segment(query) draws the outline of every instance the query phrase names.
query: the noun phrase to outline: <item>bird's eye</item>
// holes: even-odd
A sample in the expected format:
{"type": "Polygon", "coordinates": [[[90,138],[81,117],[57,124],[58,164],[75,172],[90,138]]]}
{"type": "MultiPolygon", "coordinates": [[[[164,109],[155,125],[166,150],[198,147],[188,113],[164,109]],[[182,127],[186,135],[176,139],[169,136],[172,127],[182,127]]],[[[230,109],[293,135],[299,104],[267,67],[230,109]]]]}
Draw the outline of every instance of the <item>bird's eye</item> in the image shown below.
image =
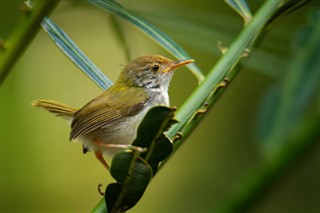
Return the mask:
{"type": "Polygon", "coordinates": [[[152,68],[152,71],[158,71],[160,67],[158,66],[160,65],[154,65],[150,68],[152,68]]]}

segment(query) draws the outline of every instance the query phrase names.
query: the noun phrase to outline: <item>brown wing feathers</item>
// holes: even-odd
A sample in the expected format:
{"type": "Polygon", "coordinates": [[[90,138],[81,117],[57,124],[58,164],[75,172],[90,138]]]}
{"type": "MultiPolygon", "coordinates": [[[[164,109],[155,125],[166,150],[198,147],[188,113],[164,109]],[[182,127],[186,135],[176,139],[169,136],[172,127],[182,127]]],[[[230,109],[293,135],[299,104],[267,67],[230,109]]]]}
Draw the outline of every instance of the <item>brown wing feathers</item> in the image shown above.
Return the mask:
{"type": "Polygon", "coordinates": [[[57,115],[57,116],[61,116],[70,120],[72,119],[71,127],[70,140],[72,140],[83,134],[86,134],[99,128],[102,128],[106,125],[127,116],[132,116],[140,112],[145,106],[149,97],[142,89],[140,90],[130,88],[126,89],[121,88],[120,90],[110,90],[105,92],[109,94],[103,94],[99,96],[95,99],[88,103],[83,107],[79,110],[64,104],[55,101],[47,100],[43,100],[35,101],[31,104],[34,106],[45,109],[57,115]]]}
{"type": "Polygon", "coordinates": [[[110,123],[122,117],[119,113],[115,113],[114,111],[108,111],[107,112],[108,108],[104,109],[102,109],[91,113],[86,116],[85,119],[81,118],[80,120],[76,119],[72,122],[72,130],[70,134],[70,138],[68,139],[72,140],[78,137],[79,135],[88,133],[94,130],[102,127],[109,123],[110,123]]]}
{"type": "Polygon", "coordinates": [[[72,140],[83,134],[89,133],[99,128],[102,128],[111,123],[121,119],[125,117],[134,115],[140,112],[145,106],[148,97],[143,90],[134,90],[130,88],[125,90],[122,88],[121,90],[117,90],[117,89],[106,91],[109,94],[103,94],[87,104],[81,109],[75,113],[71,126],[70,140],[72,140]]]}

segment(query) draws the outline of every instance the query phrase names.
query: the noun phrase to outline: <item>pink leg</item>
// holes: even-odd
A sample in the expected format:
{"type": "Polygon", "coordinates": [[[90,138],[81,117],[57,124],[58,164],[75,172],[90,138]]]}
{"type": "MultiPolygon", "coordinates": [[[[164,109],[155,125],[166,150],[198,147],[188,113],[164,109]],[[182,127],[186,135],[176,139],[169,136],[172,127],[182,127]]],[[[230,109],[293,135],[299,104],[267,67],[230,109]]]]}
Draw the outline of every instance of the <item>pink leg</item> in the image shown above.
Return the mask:
{"type": "Polygon", "coordinates": [[[110,168],[108,164],[103,157],[103,154],[99,151],[95,151],[95,155],[98,160],[102,163],[107,170],[111,169],[110,168]]]}
{"type": "MultiPolygon", "coordinates": [[[[93,142],[97,147],[104,148],[119,148],[126,149],[130,147],[130,145],[116,144],[109,144],[103,143],[99,141],[93,141],[93,142]]],[[[95,155],[98,160],[102,163],[107,170],[111,169],[110,168],[108,164],[103,157],[103,155],[101,151],[95,151],[95,155]]]]}

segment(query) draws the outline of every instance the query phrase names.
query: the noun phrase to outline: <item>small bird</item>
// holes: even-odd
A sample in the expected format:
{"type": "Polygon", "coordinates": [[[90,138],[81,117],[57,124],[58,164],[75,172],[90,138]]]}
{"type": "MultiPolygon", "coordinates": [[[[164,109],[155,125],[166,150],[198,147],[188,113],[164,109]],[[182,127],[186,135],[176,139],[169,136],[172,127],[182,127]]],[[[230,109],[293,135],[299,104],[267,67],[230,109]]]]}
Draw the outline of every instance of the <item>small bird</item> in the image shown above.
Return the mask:
{"type": "Polygon", "coordinates": [[[132,143],[136,137],[137,128],[145,115],[150,108],[157,105],[162,105],[169,106],[168,88],[175,69],[181,66],[194,62],[194,60],[190,59],[174,61],[159,55],[140,56],[125,66],[118,79],[114,84],[100,95],[86,104],[80,110],[55,101],[47,100],[34,101],[31,105],[45,109],[70,121],[71,125],[70,141],[78,139],[83,143],[83,152],[94,151],[96,157],[109,171],[109,166],[102,155],[110,156],[114,155],[121,148],[128,148],[132,143]]]}

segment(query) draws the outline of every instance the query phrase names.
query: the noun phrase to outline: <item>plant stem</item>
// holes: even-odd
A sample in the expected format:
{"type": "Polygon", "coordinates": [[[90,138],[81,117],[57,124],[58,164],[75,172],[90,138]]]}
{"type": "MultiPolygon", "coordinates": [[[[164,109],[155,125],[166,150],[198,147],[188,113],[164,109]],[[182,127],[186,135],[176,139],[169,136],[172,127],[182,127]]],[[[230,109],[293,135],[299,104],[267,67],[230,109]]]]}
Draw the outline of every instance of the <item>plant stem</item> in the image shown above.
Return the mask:
{"type": "Polygon", "coordinates": [[[182,140],[175,144],[175,150],[177,150],[186,136],[189,135],[203,116],[200,113],[198,116],[194,116],[197,111],[205,106],[209,110],[221,95],[225,89],[224,87],[217,88],[218,84],[223,82],[226,77],[230,83],[234,78],[238,74],[245,58],[244,54],[249,51],[249,55],[262,41],[262,38],[265,34],[265,30],[268,26],[269,20],[277,11],[279,7],[285,1],[266,1],[259,10],[253,17],[251,21],[242,31],[230,47],[226,53],[211,70],[202,84],[198,86],[194,92],[189,97],[183,105],[178,111],[176,116],[180,123],[169,130],[167,134],[169,138],[173,138],[178,132],[181,132],[183,136],[182,140]],[[215,89],[216,91],[212,93],[215,89]]]}
{"type": "Polygon", "coordinates": [[[99,203],[97,205],[92,211],[92,213],[108,213],[108,211],[106,207],[105,199],[103,199],[105,198],[101,199],[99,203]]]}
{"type": "Polygon", "coordinates": [[[0,67],[0,85],[3,83],[6,77],[16,62],[20,57],[24,51],[28,46],[39,30],[40,28],[40,23],[43,17],[49,15],[52,10],[53,10],[60,0],[36,0],[32,1],[33,5],[30,11],[26,13],[26,17],[22,24],[18,26],[11,36],[8,40],[4,41],[4,47],[0,51],[1,66],[0,67]]]}

